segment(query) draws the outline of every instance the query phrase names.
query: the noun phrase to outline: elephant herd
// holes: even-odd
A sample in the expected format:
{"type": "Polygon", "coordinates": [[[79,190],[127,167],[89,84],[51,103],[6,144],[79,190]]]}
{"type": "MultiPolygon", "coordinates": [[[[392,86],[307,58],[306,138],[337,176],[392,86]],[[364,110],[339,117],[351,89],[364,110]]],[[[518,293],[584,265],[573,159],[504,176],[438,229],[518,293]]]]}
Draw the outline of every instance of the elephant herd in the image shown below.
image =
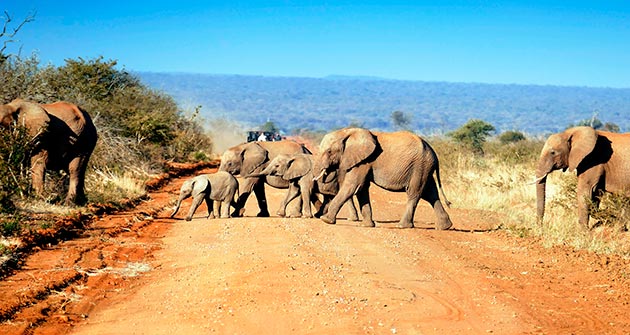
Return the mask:
{"type": "MultiPolygon", "coordinates": [[[[320,144],[318,152],[315,156],[302,146],[292,141],[270,142],[252,142],[234,146],[223,153],[219,170],[243,177],[238,199],[232,203],[235,209],[233,216],[242,216],[244,204],[252,191],[256,194],[260,211],[257,216],[269,216],[264,187],[264,183],[277,188],[289,188],[277,212],[278,216],[285,216],[287,203],[298,197],[302,204],[302,217],[312,217],[311,203],[318,209],[314,216],[329,224],[334,224],[342,205],[349,204],[349,220],[358,221],[358,216],[353,199],[357,200],[362,218],[360,226],[373,227],[369,188],[372,183],[393,192],[407,192],[406,209],[397,225],[402,228],[413,228],[415,209],[420,198],[426,201],[435,209],[437,229],[448,229],[453,225],[440,199],[440,192],[445,205],[449,205],[441,185],[438,157],[432,147],[422,138],[409,132],[379,132],[358,128],[346,128],[326,134],[320,144]],[[323,202],[316,195],[321,193],[323,202]]],[[[621,134],[599,131],[589,127],[573,127],[549,137],[541,152],[536,171],[537,205],[537,218],[541,223],[544,215],[546,177],[554,170],[576,170],[578,178],[577,192],[579,224],[583,227],[588,227],[590,203],[597,203],[602,191],[627,193],[630,188],[630,134],[621,134]]]]}
{"type": "MultiPolygon", "coordinates": [[[[190,220],[197,207],[205,200],[211,213],[213,209],[212,201],[218,201],[222,217],[229,216],[229,207],[235,207],[232,216],[242,216],[247,198],[254,191],[260,211],[257,216],[269,216],[264,184],[289,190],[276,214],[285,217],[287,204],[297,197],[302,204],[302,217],[316,216],[326,223],[334,224],[341,207],[347,203],[350,211],[349,219],[358,221],[359,217],[353,199],[357,200],[362,217],[360,226],[374,227],[369,189],[372,183],[393,192],[407,192],[406,208],[397,226],[403,228],[413,228],[415,209],[420,198],[426,201],[435,209],[437,229],[448,229],[453,225],[440,199],[440,193],[447,208],[449,203],[442,190],[438,158],[434,150],[424,139],[408,131],[380,132],[357,128],[346,128],[326,134],[320,144],[318,153],[314,155],[302,145],[291,141],[245,143],[230,148],[223,153],[218,173],[196,177],[184,183],[173,217],[185,197],[193,196],[193,204],[186,218],[190,220]],[[242,176],[242,183],[238,184],[234,175],[242,176]],[[317,210],[313,215],[311,202],[317,210]]],[[[85,202],[84,181],[88,162],[97,142],[97,131],[88,113],[76,105],[66,102],[39,104],[20,99],[0,106],[0,127],[10,128],[19,125],[27,129],[30,140],[32,186],[36,195],[42,196],[46,170],[65,170],[69,176],[69,189],[65,200],[66,204],[81,204],[85,202]]],[[[549,173],[558,170],[577,171],[577,196],[579,225],[588,227],[590,204],[598,204],[601,192],[630,193],[630,135],[601,131],[588,127],[574,127],[548,137],[542,149],[536,170],[537,216],[541,223],[545,210],[546,180],[549,173]]]]}
{"type": "MultiPolygon", "coordinates": [[[[361,226],[374,227],[369,191],[369,187],[373,183],[387,190],[406,192],[408,199],[405,212],[398,225],[402,228],[411,228],[418,200],[423,199],[432,205],[437,217],[436,229],[449,229],[452,223],[440,200],[438,189],[441,185],[438,158],[432,147],[417,135],[404,131],[391,133],[375,132],[359,128],[346,128],[327,134],[321,141],[319,154],[315,156],[303,146],[293,141],[265,142],[250,142],[231,147],[223,153],[219,170],[227,179],[239,174],[243,178],[237,200],[233,202],[235,216],[242,216],[248,196],[254,191],[260,210],[257,216],[269,216],[265,193],[265,184],[278,188],[289,188],[277,212],[278,216],[285,216],[287,203],[299,196],[302,203],[302,217],[312,217],[311,202],[317,209],[316,216],[326,223],[334,224],[342,205],[347,203],[350,209],[350,220],[358,220],[358,215],[354,204],[353,197],[357,200],[362,215],[361,226]],[[322,194],[323,202],[319,200],[317,194],[322,194]]],[[[193,194],[193,201],[188,220],[203,199],[225,201],[211,196],[212,184],[210,187],[197,194],[193,194]]],[[[171,216],[175,215],[182,199],[190,193],[190,186],[187,182],[182,188],[177,208],[171,216]]],[[[448,203],[443,193],[444,201],[448,203]]]]}

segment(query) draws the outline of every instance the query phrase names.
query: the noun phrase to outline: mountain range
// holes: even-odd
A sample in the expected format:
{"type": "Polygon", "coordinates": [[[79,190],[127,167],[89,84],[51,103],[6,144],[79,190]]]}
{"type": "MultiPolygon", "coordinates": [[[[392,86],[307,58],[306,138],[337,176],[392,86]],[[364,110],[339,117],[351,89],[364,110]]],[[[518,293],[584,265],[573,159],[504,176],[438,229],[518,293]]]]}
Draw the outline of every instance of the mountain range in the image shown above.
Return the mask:
{"type": "Polygon", "coordinates": [[[515,129],[535,136],[558,131],[586,119],[597,118],[604,122],[613,122],[624,131],[630,130],[630,89],[555,86],[435,82],[391,80],[373,77],[330,76],[325,78],[271,77],[260,76],[141,72],[137,74],[146,85],[171,95],[183,110],[201,106],[201,115],[208,120],[221,119],[237,122],[248,128],[256,129],[269,120],[287,134],[303,129],[322,131],[353,125],[388,131],[396,128],[392,118],[393,111],[400,111],[409,122],[407,128],[423,134],[442,134],[458,128],[471,119],[481,119],[495,126],[498,132],[515,129]]]}

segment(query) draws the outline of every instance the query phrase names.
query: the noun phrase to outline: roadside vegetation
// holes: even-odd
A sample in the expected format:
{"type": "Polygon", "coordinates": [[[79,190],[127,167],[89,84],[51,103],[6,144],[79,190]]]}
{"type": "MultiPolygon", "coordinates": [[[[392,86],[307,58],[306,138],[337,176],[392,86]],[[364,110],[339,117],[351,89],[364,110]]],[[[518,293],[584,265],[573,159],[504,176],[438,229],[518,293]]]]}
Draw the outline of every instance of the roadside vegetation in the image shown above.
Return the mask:
{"type": "MultiPolygon", "coordinates": [[[[0,103],[7,103],[16,98],[42,103],[64,100],[77,104],[90,113],[98,131],[98,142],[90,160],[86,178],[86,193],[89,201],[85,208],[70,208],[60,204],[66,193],[67,177],[64,173],[49,171],[46,176],[46,199],[37,199],[31,196],[29,168],[30,140],[23,128],[17,127],[10,129],[0,128],[0,256],[5,254],[21,242],[10,242],[16,236],[43,233],[55,223],[42,216],[67,215],[78,212],[90,211],[89,207],[100,204],[116,208],[137,200],[146,195],[145,182],[152,177],[164,172],[170,162],[191,162],[208,160],[213,150],[212,139],[203,127],[203,121],[199,116],[199,109],[182,111],[172,97],[147,87],[134,75],[119,67],[115,60],[108,60],[101,57],[94,59],[66,59],[64,66],[42,65],[35,54],[29,57],[5,53],[4,48],[0,52],[0,103]]],[[[0,45],[6,45],[13,42],[13,37],[26,22],[13,24],[6,13],[4,35],[0,33],[0,45]]]]}

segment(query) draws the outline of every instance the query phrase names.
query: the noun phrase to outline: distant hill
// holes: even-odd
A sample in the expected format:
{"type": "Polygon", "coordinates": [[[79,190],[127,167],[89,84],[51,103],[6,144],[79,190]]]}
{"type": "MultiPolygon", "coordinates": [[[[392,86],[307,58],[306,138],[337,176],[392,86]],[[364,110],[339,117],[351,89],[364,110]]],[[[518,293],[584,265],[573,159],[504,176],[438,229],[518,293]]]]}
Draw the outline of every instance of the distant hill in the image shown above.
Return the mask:
{"type": "Polygon", "coordinates": [[[392,111],[401,111],[411,116],[411,128],[423,134],[443,133],[457,128],[472,118],[482,119],[494,125],[498,131],[519,130],[531,134],[541,134],[563,130],[570,124],[596,116],[604,122],[613,122],[626,131],[630,131],[630,89],[460,83],[410,81],[390,80],[372,77],[331,76],[324,78],[272,77],[232,75],[216,75],[177,73],[137,73],[148,86],[171,94],[182,107],[190,109],[201,104],[203,116],[209,119],[220,118],[238,121],[249,127],[255,127],[271,120],[288,134],[296,129],[327,130],[357,124],[373,129],[392,130],[392,111]]]}

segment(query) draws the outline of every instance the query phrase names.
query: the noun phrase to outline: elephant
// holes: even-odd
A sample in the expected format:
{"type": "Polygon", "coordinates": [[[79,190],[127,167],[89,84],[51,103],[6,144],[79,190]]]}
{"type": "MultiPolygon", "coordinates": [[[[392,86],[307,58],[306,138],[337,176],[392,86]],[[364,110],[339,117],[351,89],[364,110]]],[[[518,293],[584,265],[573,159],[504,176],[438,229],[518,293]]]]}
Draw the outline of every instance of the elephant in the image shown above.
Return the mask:
{"type": "Polygon", "coordinates": [[[190,221],[194,213],[201,203],[205,200],[208,210],[208,218],[214,218],[214,208],[212,200],[217,202],[217,211],[220,218],[230,218],[230,205],[233,205],[235,196],[238,191],[238,182],[234,176],[224,171],[218,171],[215,173],[198,175],[184,182],[180,190],[180,194],[175,208],[170,217],[173,218],[179,210],[182,201],[192,196],[193,200],[188,214],[184,220],[190,221]]]}
{"type": "Polygon", "coordinates": [[[406,211],[397,225],[401,228],[414,228],[413,220],[418,200],[422,198],[431,204],[437,217],[436,228],[442,230],[450,229],[452,223],[440,200],[437,186],[439,186],[447,206],[450,204],[444,194],[440,179],[438,158],[432,147],[422,138],[408,131],[388,132],[375,132],[360,128],[345,128],[325,134],[320,144],[319,153],[315,161],[315,171],[320,172],[316,178],[325,178],[327,174],[336,171],[340,184],[339,192],[331,201],[327,212],[320,219],[329,224],[335,224],[337,214],[342,204],[353,195],[357,197],[363,219],[360,226],[374,227],[369,194],[370,182],[375,184],[386,190],[407,193],[406,211]],[[437,185],[433,176],[434,172],[437,178],[437,185]]]}
{"type": "Polygon", "coordinates": [[[545,213],[546,181],[548,174],[556,170],[571,171],[577,171],[577,194],[578,222],[581,227],[589,229],[589,208],[592,203],[599,206],[599,198],[602,192],[627,193],[630,189],[630,133],[620,134],[596,130],[587,126],[568,128],[563,132],[550,135],[546,141],[540,155],[536,170],[537,206],[537,219],[541,224],[545,213]]]}
{"type": "MultiPolygon", "coordinates": [[[[291,156],[281,154],[275,157],[259,175],[278,176],[290,182],[289,190],[278,211],[278,216],[285,216],[287,204],[301,194],[302,202],[302,217],[313,218],[310,202],[315,199],[317,193],[322,194],[324,200],[315,216],[318,217],[325,213],[328,205],[333,196],[338,192],[339,186],[338,182],[332,173],[327,180],[320,179],[315,180],[313,173],[313,155],[309,154],[298,154],[291,156]]],[[[349,198],[348,202],[350,213],[350,220],[354,221],[358,221],[358,216],[353,200],[349,198]]]]}
{"type": "Polygon", "coordinates": [[[242,216],[244,213],[244,207],[247,200],[252,191],[256,194],[260,211],[257,215],[259,217],[269,217],[269,213],[267,203],[264,187],[265,183],[273,187],[278,188],[285,189],[289,187],[289,182],[277,176],[252,176],[263,170],[273,158],[280,154],[292,155],[300,153],[312,154],[305,146],[296,142],[288,140],[281,141],[267,142],[250,142],[237,145],[226,150],[222,155],[219,170],[228,172],[234,175],[239,175],[244,178],[244,182],[240,183],[239,197],[236,204],[233,216],[242,216]]]}
{"type": "Polygon", "coordinates": [[[62,101],[49,104],[38,104],[20,99],[16,99],[7,104],[0,105],[0,126],[11,127],[15,124],[26,127],[28,133],[32,138],[30,167],[32,174],[32,186],[37,196],[43,197],[45,170],[65,170],[69,176],[69,188],[65,200],[65,204],[84,204],[87,200],[84,191],[85,174],[89,159],[96,145],[98,136],[97,131],[88,113],[76,105],[62,101]]]}

